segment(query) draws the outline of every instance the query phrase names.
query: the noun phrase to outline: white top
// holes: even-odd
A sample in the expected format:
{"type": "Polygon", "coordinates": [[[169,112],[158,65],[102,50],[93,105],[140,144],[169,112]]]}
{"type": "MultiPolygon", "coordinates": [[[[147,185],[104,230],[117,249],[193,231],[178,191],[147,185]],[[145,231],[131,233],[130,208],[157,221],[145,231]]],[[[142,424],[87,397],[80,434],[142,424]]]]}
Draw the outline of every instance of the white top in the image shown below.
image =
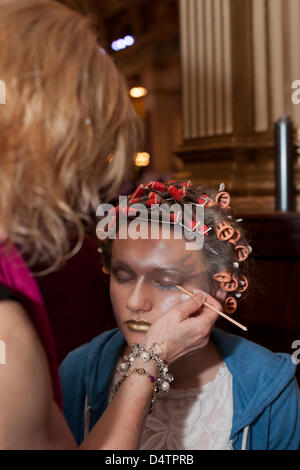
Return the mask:
{"type": "MultiPolygon", "coordinates": [[[[156,450],[233,450],[232,446],[229,440],[232,425],[233,411],[232,376],[225,363],[220,368],[212,381],[196,389],[182,390],[172,389],[172,384],[168,393],[159,392],[157,399],[153,404],[152,413],[146,417],[139,449],[156,450]]],[[[110,400],[113,392],[114,384],[120,379],[120,374],[116,370],[111,385],[110,400]]]]}

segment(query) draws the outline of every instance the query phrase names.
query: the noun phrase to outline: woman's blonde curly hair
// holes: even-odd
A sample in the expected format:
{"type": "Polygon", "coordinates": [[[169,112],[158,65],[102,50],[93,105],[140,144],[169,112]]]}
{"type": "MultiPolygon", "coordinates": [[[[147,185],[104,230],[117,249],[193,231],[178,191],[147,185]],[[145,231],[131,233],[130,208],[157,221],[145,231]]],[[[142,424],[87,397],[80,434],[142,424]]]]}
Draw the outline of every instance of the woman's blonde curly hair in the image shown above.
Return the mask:
{"type": "Polygon", "coordinates": [[[47,267],[47,271],[57,269],[66,259],[79,250],[84,236],[83,220],[87,218],[88,211],[98,205],[100,193],[108,197],[117,189],[124,175],[129,158],[136,150],[141,137],[140,123],[131,104],[126,84],[108,55],[100,49],[90,19],[66,6],[49,0],[0,0],[0,78],[6,85],[6,104],[0,105],[0,227],[1,238],[17,245],[32,267],[36,263],[47,267]]]}

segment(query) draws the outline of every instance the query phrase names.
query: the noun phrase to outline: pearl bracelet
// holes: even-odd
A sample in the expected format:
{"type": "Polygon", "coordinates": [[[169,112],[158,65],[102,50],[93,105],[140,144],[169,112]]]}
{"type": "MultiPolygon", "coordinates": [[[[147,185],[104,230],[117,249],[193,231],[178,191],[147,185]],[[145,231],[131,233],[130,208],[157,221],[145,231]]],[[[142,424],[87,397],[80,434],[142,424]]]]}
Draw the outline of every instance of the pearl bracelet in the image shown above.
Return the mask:
{"type": "Polygon", "coordinates": [[[123,356],[123,361],[120,365],[119,370],[122,375],[125,377],[129,369],[136,358],[139,357],[145,362],[153,361],[160,371],[160,375],[157,380],[158,391],[168,392],[170,388],[170,384],[174,379],[173,375],[168,372],[168,365],[158,353],[154,351],[152,346],[148,351],[144,345],[134,344],[130,346],[132,352],[127,356],[123,356]]]}

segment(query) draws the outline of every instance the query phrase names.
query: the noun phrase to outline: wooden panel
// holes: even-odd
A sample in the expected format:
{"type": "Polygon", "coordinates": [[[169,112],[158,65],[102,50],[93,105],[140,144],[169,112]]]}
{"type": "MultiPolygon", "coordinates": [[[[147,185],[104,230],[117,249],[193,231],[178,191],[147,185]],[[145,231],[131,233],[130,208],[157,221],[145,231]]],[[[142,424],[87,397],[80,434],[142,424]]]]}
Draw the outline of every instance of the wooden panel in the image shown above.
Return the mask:
{"type": "MultiPolygon", "coordinates": [[[[291,83],[296,80],[300,80],[300,55],[299,51],[300,39],[300,0],[288,0],[288,30],[287,32],[289,40],[289,54],[290,72],[289,81],[287,89],[288,94],[290,95],[292,90],[290,88],[291,83]]],[[[290,114],[294,123],[295,127],[300,127],[300,105],[293,105],[290,99],[290,114]]]]}
{"type": "Polygon", "coordinates": [[[212,7],[213,3],[209,0],[205,0],[205,9],[204,9],[206,28],[206,60],[204,64],[203,63],[203,68],[206,74],[206,87],[207,113],[206,119],[207,121],[207,131],[206,135],[210,136],[214,134],[214,121],[215,117],[214,112],[214,81],[215,77],[214,62],[214,55],[213,32],[214,28],[213,21],[213,14],[212,7]]]}
{"type": "Polygon", "coordinates": [[[206,134],[206,112],[207,106],[206,106],[205,83],[205,74],[204,70],[205,56],[205,20],[203,12],[204,12],[204,0],[198,0],[196,4],[196,13],[195,17],[198,25],[197,30],[197,41],[198,45],[197,50],[198,50],[197,73],[197,100],[196,98],[198,115],[197,128],[199,137],[204,137],[206,134]]]}
{"type": "Polygon", "coordinates": [[[189,0],[187,3],[189,7],[188,10],[189,18],[188,16],[189,38],[189,65],[188,63],[189,71],[189,111],[190,115],[189,132],[190,138],[197,137],[197,110],[198,104],[195,98],[197,95],[197,89],[198,85],[197,81],[196,66],[198,60],[196,44],[196,35],[197,27],[195,19],[195,9],[197,0],[189,0]]]}
{"type": "Polygon", "coordinates": [[[231,0],[180,0],[180,17],[183,89],[183,109],[184,129],[183,136],[185,140],[231,133],[233,129],[232,118],[232,59],[231,36],[231,0]]]}
{"type": "Polygon", "coordinates": [[[223,72],[222,49],[222,5],[220,0],[213,0],[214,20],[214,31],[215,53],[215,114],[216,112],[215,121],[215,135],[223,134],[224,127],[223,118],[223,107],[224,103],[223,92],[223,72]]]}
{"type": "Polygon", "coordinates": [[[233,131],[233,93],[232,89],[233,85],[232,68],[232,61],[231,38],[231,7],[230,0],[223,0],[222,4],[223,8],[223,22],[224,36],[223,40],[224,54],[224,99],[225,121],[224,134],[231,134],[233,131]]]}
{"type": "Polygon", "coordinates": [[[233,89],[233,105],[234,127],[234,134],[237,140],[242,137],[251,135],[253,128],[253,115],[254,111],[253,94],[253,66],[252,68],[253,46],[251,31],[252,3],[250,0],[244,0],[241,2],[238,0],[231,0],[231,16],[232,26],[231,30],[232,40],[232,57],[233,89]]]}
{"type": "Polygon", "coordinates": [[[183,105],[183,140],[189,137],[189,86],[189,82],[188,78],[189,74],[189,47],[188,24],[187,19],[188,15],[188,11],[184,2],[184,0],[180,0],[180,18],[181,40],[181,50],[182,72],[182,83],[183,105]]]}
{"type": "Polygon", "coordinates": [[[266,19],[266,0],[253,0],[252,7],[253,21],[253,56],[254,78],[254,91],[255,113],[255,122],[254,127],[255,131],[260,132],[268,130],[269,125],[268,112],[268,94],[267,71],[267,48],[266,25],[265,21],[266,19]]]}
{"type": "Polygon", "coordinates": [[[283,41],[282,6],[282,0],[268,0],[269,42],[270,40],[270,79],[271,85],[272,107],[272,122],[273,122],[279,119],[280,115],[286,112],[286,106],[284,92],[284,58],[283,41]]]}

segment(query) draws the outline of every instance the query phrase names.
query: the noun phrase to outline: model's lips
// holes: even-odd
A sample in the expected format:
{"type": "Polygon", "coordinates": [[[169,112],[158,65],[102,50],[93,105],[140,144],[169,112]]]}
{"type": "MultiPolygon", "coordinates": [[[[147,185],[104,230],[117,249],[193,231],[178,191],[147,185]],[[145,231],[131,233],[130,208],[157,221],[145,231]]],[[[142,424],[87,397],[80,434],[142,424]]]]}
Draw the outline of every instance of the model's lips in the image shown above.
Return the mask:
{"type": "Polygon", "coordinates": [[[125,322],[125,323],[128,328],[129,329],[133,331],[148,331],[151,325],[151,323],[141,320],[139,321],[131,319],[125,322]]]}

